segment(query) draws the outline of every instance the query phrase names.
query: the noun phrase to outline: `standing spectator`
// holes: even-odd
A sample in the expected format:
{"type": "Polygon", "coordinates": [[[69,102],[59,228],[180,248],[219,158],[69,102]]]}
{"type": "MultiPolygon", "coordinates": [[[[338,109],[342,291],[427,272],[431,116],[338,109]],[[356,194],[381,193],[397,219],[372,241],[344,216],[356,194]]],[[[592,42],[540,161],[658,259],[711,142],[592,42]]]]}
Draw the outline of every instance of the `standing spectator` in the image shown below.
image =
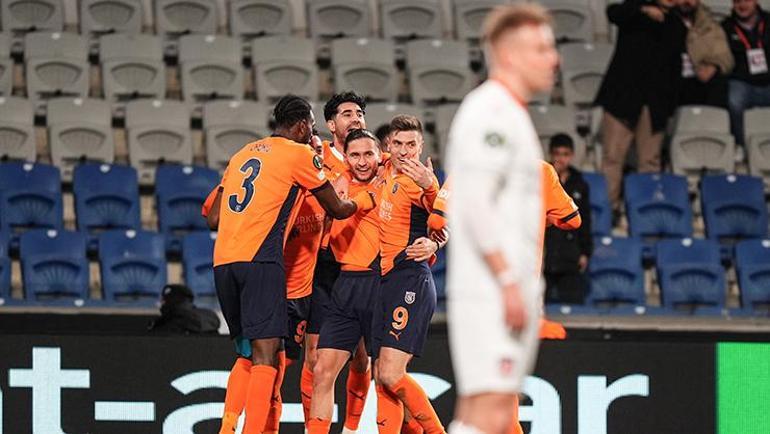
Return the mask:
{"type": "Polygon", "coordinates": [[[613,56],[597,96],[595,104],[602,107],[604,111],[602,122],[603,136],[603,171],[608,180],[609,196],[617,211],[619,202],[622,173],[627,153],[632,141],[636,142],[639,172],[657,172],[661,170],[660,156],[665,127],[676,106],[681,70],[681,56],[685,39],[685,29],[677,15],[671,12],[676,0],[660,0],[653,2],[642,0],[626,0],[622,3],[609,5],[606,10],[609,21],[619,27],[618,38],[613,56]]]}
{"type": "MultiPolygon", "coordinates": [[[[731,130],[737,144],[744,145],[743,115],[744,110],[756,107],[770,106],[770,73],[767,62],[770,45],[770,32],[766,28],[770,23],[770,15],[761,9],[757,0],[733,0],[733,13],[723,21],[722,25],[728,37],[728,41],[735,61],[735,67],[728,81],[728,107],[730,112],[731,130]]],[[[738,148],[741,155],[743,148],[738,148]]]]}
{"type": "Polygon", "coordinates": [[[679,105],[708,105],[727,108],[727,76],[733,70],[734,60],[723,29],[713,17],[709,9],[698,0],[679,0],[679,13],[683,23],[687,29],[686,46],[682,54],[682,86],[679,105]]]}
{"type": "Polygon", "coordinates": [[[161,314],[150,326],[149,331],[156,333],[173,334],[196,334],[217,333],[220,325],[219,317],[212,311],[196,307],[193,302],[194,294],[186,285],[170,284],[165,286],[162,292],[162,298],[160,310],[161,314]]]}
{"type": "Polygon", "coordinates": [[[577,230],[567,231],[552,226],[546,229],[545,238],[545,257],[544,272],[546,280],[546,300],[550,303],[562,303],[583,304],[586,295],[587,283],[584,274],[593,249],[591,234],[591,216],[589,188],[580,171],[571,165],[574,154],[574,144],[569,135],[557,134],[552,137],[549,144],[550,157],[563,188],[577,205],[582,218],[582,224],[577,230]]]}

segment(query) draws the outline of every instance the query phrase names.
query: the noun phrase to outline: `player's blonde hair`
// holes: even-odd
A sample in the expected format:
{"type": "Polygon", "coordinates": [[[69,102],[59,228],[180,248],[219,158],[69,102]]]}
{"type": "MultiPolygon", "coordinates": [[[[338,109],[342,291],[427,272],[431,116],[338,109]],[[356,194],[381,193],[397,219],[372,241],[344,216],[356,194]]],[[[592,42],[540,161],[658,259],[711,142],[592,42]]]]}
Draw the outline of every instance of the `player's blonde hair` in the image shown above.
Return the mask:
{"type": "Polygon", "coordinates": [[[483,43],[489,46],[494,46],[505,33],[516,30],[521,27],[527,25],[552,25],[552,19],[549,13],[543,6],[533,3],[526,4],[504,5],[495,7],[487,16],[482,26],[482,39],[483,43]]]}

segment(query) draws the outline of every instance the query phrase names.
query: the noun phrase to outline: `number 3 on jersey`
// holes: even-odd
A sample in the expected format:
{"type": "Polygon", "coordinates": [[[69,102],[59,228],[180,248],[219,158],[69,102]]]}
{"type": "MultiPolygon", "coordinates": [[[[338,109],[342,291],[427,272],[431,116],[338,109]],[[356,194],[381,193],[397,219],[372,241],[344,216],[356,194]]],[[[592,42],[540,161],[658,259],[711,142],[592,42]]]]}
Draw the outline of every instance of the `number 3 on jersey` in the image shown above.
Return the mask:
{"type": "Polygon", "coordinates": [[[243,199],[239,202],[237,193],[230,195],[228,199],[228,204],[231,211],[239,213],[245,210],[252,200],[254,193],[254,182],[259,175],[262,163],[259,159],[253,158],[244,163],[240,168],[240,172],[245,175],[242,185],[242,187],[245,191],[243,199]]]}

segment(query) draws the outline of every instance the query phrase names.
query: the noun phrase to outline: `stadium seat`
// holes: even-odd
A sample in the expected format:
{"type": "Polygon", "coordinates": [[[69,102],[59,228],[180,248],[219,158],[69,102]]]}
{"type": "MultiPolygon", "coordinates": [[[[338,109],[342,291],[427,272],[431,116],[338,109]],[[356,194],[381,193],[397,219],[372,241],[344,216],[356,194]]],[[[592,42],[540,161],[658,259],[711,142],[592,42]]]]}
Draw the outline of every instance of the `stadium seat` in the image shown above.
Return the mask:
{"type": "Polygon", "coordinates": [[[129,102],[126,107],[126,125],[130,164],[138,170],[141,184],[153,184],[155,177],[155,169],[159,164],[168,163],[192,164],[192,146],[190,126],[190,115],[188,106],[179,101],[142,99],[129,102]]]}
{"type": "Polygon", "coordinates": [[[749,169],[751,174],[764,179],[765,184],[770,185],[770,108],[757,108],[744,111],[744,117],[745,145],[747,152],[749,169]]]}
{"type": "Polygon", "coordinates": [[[165,257],[165,241],[163,235],[154,232],[130,230],[112,230],[102,234],[99,239],[99,257],[103,295],[106,302],[155,302],[160,298],[161,290],[167,282],[167,263],[165,257]]]}
{"type": "Polygon", "coordinates": [[[291,35],[293,14],[289,0],[230,0],[229,5],[229,14],[228,21],[231,35],[245,42],[258,37],[277,35],[291,35]]]}
{"type": "Polygon", "coordinates": [[[80,18],[80,33],[93,38],[105,34],[111,33],[134,34],[141,33],[143,20],[143,8],[141,0],[80,0],[79,6],[80,18]]]}
{"type": "Polygon", "coordinates": [[[405,40],[419,38],[440,38],[442,34],[442,16],[440,0],[424,0],[417,2],[410,0],[379,0],[379,8],[380,26],[384,38],[398,40],[405,40]]]}
{"type": "Polygon", "coordinates": [[[14,63],[11,57],[11,38],[6,34],[0,33],[0,97],[7,97],[12,94],[13,76],[13,65],[14,63]]]}
{"type": "Polygon", "coordinates": [[[377,100],[395,101],[397,99],[399,82],[395,64],[394,46],[392,42],[380,39],[355,38],[335,39],[331,44],[332,62],[336,91],[342,91],[352,89],[370,99],[377,100]]]}
{"type": "Polygon", "coordinates": [[[457,39],[462,40],[468,40],[476,43],[480,39],[481,26],[487,14],[496,6],[508,3],[506,0],[452,0],[454,23],[457,39]]]}
{"type": "Polygon", "coordinates": [[[136,170],[130,166],[114,165],[94,163],[87,163],[77,166],[74,171],[73,182],[73,188],[77,226],[78,230],[92,235],[100,231],[115,229],[141,229],[139,190],[136,170]]]}
{"type": "Polygon", "coordinates": [[[528,106],[528,111],[537,132],[542,145],[543,153],[547,159],[549,154],[549,143],[552,136],[560,133],[569,135],[572,139],[574,144],[575,150],[573,161],[574,166],[579,167],[583,164],[586,154],[586,147],[585,142],[577,133],[576,118],[577,114],[574,108],[568,106],[556,105],[542,105],[541,104],[528,106]]]}
{"type": "Polygon", "coordinates": [[[68,182],[72,180],[72,172],[76,164],[87,161],[112,163],[114,159],[114,145],[110,104],[101,99],[79,98],[57,98],[49,100],[47,113],[48,133],[48,140],[53,164],[60,168],[63,181],[68,182]]]}
{"type": "Polygon", "coordinates": [[[588,272],[590,276],[590,291],[587,298],[587,304],[597,307],[612,308],[623,305],[644,306],[646,302],[644,283],[644,270],[642,264],[642,253],[643,245],[640,240],[632,238],[615,238],[606,236],[594,238],[594,250],[590,260],[588,272]]]}
{"type": "Polygon", "coordinates": [[[597,94],[613,52],[612,45],[605,43],[570,43],[561,45],[559,49],[561,60],[560,66],[565,104],[569,106],[591,106],[597,94]]]}
{"type": "Polygon", "coordinates": [[[476,85],[475,78],[470,68],[469,48],[466,42],[435,39],[425,39],[407,42],[407,67],[411,97],[415,104],[421,104],[429,102],[459,102],[476,85]]]}
{"type": "Polygon", "coordinates": [[[611,235],[612,229],[612,209],[609,202],[608,194],[607,181],[603,174],[590,172],[583,172],[582,175],[589,187],[589,192],[591,211],[591,223],[592,235],[607,236],[611,235]]]}
{"type": "Polygon", "coordinates": [[[740,291],[741,305],[744,310],[753,313],[761,312],[765,315],[770,314],[770,239],[754,239],[738,242],[735,247],[735,267],[740,291]]]}
{"type": "Polygon", "coordinates": [[[216,236],[216,232],[209,232],[202,231],[190,233],[184,237],[182,243],[182,256],[184,280],[186,284],[193,292],[197,298],[202,297],[212,299],[216,299],[216,292],[214,284],[213,261],[213,253],[216,236]]]}
{"type": "Polygon", "coordinates": [[[409,104],[385,103],[373,103],[367,105],[365,111],[365,117],[367,128],[371,131],[375,132],[381,127],[389,124],[393,117],[400,114],[413,115],[423,120],[424,114],[417,106],[409,104]]]}
{"type": "Polygon", "coordinates": [[[8,299],[10,299],[11,285],[11,264],[9,252],[10,238],[7,232],[0,230],[0,306],[5,304],[8,299]]]}
{"type": "Polygon", "coordinates": [[[163,58],[163,49],[161,39],[157,36],[146,34],[111,34],[100,37],[100,57],[102,76],[102,85],[105,99],[115,102],[141,98],[164,98],[166,90],[166,73],[163,58]]]}
{"type": "Polygon", "coordinates": [[[318,67],[316,63],[315,46],[311,39],[288,36],[276,36],[256,39],[251,43],[252,63],[254,67],[254,80],[256,85],[257,99],[261,101],[270,102],[278,99],[287,93],[291,93],[312,100],[319,100],[319,76],[318,67]]]}
{"type": "Polygon", "coordinates": [[[452,104],[444,104],[437,107],[435,119],[435,130],[438,143],[438,148],[441,154],[443,155],[448,144],[450,127],[456,113],[459,107],[459,104],[454,103],[452,104]]]}
{"type": "Polygon", "coordinates": [[[349,37],[368,37],[371,33],[369,2],[365,0],[315,0],[307,2],[307,12],[310,34],[314,37],[328,38],[349,37]]]}
{"type": "Polygon", "coordinates": [[[316,121],[316,127],[318,131],[318,135],[324,140],[329,141],[333,141],[333,137],[327,127],[324,115],[324,107],[325,103],[319,101],[311,102],[312,110],[314,114],[314,118],[316,121]]]}
{"type": "Polygon", "coordinates": [[[721,241],[725,238],[759,238],[768,236],[768,212],[764,197],[763,184],[762,179],[745,175],[734,175],[713,175],[704,177],[701,181],[701,201],[707,237],[716,241],[721,241]]]}
{"type": "Polygon", "coordinates": [[[34,101],[44,100],[54,97],[66,96],[73,97],[87,97],[90,83],[88,57],[88,48],[86,40],[79,35],[70,33],[51,32],[36,32],[25,35],[25,63],[27,96],[34,101]]]}
{"type": "Polygon", "coordinates": [[[195,34],[181,37],[179,43],[179,63],[181,71],[181,82],[183,98],[187,101],[193,101],[200,102],[213,99],[242,99],[244,95],[244,71],[241,61],[241,47],[239,41],[228,36],[195,34]]]}
{"type": "Polygon", "coordinates": [[[88,298],[89,286],[89,266],[86,256],[86,239],[83,233],[63,230],[48,229],[28,231],[21,235],[20,244],[20,257],[22,272],[22,281],[26,299],[30,301],[53,303],[59,301],[82,306],[83,301],[88,298]]]}
{"type": "Polygon", "coordinates": [[[593,30],[592,7],[589,0],[540,0],[540,4],[547,8],[551,15],[554,23],[554,35],[558,41],[580,41],[589,42],[594,40],[593,30]]]}
{"type": "Polygon", "coordinates": [[[670,145],[671,151],[671,163],[674,173],[682,175],[699,176],[704,173],[733,173],[735,167],[734,150],[735,144],[734,139],[729,132],[729,115],[726,109],[704,106],[685,106],[679,108],[676,113],[674,130],[670,145]]]}
{"type": "MultiPolygon", "coordinates": [[[[232,155],[248,143],[270,135],[268,124],[268,107],[252,101],[211,101],[203,105],[203,126],[205,138],[207,166],[212,169],[223,170],[227,165],[232,155]]],[[[323,121],[317,120],[318,124],[323,121]]]]}
{"type": "Polygon", "coordinates": [[[37,150],[34,127],[34,107],[30,101],[23,98],[2,96],[0,100],[0,159],[23,160],[33,163],[36,159],[37,150]]]}
{"type": "Polygon", "coordinates": [[[213,2],[209,0],[154,0],[154,5],[156,33],[168,39],[177,39],[181,36],[194,33],[207,34],[212,34],[216,33],[218,22],[217,2],[213,2]]]}
{"type": "Polygon", "coordinates": [[[668,174],[634,174],[626,176],[624,180],[624,193],[630,236],[639,238],[648,237],[671,237],[682,238],[691,236],[693,231],[692,220],[693,221],[686,178],[680,176],[668,174]]]}
{"type": "Polygon", "coordinates": [[[220,177],[217,171],[201,167],[174,165],[163,165],[158,168],[156,180],[156,199],[159,231],[166,235],[169,252],[181,252],[181,235],[188,232],[199,230],[209,231],[205,218],[201,218],[201,207],[205,199],[213,188],[219,184],[220,177]]]}
{"type": "Polygon", "coordinates": [[[709,313],[718,313],[720,309],[724,308],[726,294],[725,271],[721,264],[719,245],[714,240],[684,238],[663,240],[657,243],[656,266],[661,290],[662,304],[670,310],[679,312],[683,310],[698,313],[700,308],[713,308],[705,311],[709,313]]]}
{"type": "Polygon", "coordinates": [[[0,4],[2,7],[0,14],[2,18],[2,27],[3,31],[17,34],[38,31],[62,31],[64,23],[64,14],[62,0],[3,0],[0,4]]]}
{"type": "Polygon", "coordinates": [[[49,228],[56,229],[61,228],[63,223],[62,208],[61,180],[59,169],[49,165],[18,162],[6,162],[0,164],[0,227],[13,229],[18,228],[49,228]]]}

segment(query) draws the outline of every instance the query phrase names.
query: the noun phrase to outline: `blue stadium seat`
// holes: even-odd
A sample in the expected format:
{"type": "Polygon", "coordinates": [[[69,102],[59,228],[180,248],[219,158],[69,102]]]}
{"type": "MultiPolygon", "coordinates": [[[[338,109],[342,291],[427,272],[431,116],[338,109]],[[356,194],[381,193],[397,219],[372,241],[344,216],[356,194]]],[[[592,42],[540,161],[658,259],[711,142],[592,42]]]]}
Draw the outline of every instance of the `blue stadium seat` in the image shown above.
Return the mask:
{"type": "Polygon", "coordinates": [[[761,178],[744,175],[734,175],[715,175],[705,176],[701,182],[701,193],[702,209],[708,238],[721,242],[725,238],[757,238],[766,237],[768,232],[768,216],[764,196],[764,186],[761,178]]]}
{"type": "Polygon", "coordinates": [[[594,241],[594,250],[589,263],[590,289],[586,303],[602,310],[625,306],[643,306],[647,303],[644,286],[644,270],[642,264],[642,251],[643,245],[640,240],[632,238],[597,237],[594,241]]]}
{"type": "Polygon", "coordinates": [[[611,235],[612,227],[612,209],[609,202],[607,184],[606,178],[600,173],[583,172],[582,175],[589,187],[589,192],[592,221],[592,235],[607,236],[611,235]]]}
{"type": "Polygon", "coordinates": [[[216,232],[206,232],[200,231],[188,234],[183,238],[182,245],[182,251],[183,273],[186,285],[192,290],[196,297],[211,298],[216,298],[216,292],[214,284],[213,265],[213,252],[216,236],[216,232]]]}
{"type": "Polygon", "coordinates": [[[760,312],[764,315],[770,314],[770,239],[743,240],[735,245],[735,264],[741,296],[741,305],[744,310],[755,314],[760,312]]]}
{"type": "Polygon", "coordinates": [[[5,304],[5,301],[10,298],[11,282],[11,265],[9,251],[9,244],[10,242],[8,233],[4,231],[0,230],[0,305],[5,304]]]}
{"type": "Polygon", "coordinates": [[[158,301],[162,290],[167,281],[167,265],[165,255],[165,240],[163,235],[153,232],[129,230],[111,230],[103,233],[99,239],[99,258],[104,298],[108,303],[154,303],[158,301]]]}
{"type": "MultiPolygon", "coordinates": [[[[129,166],[114,165],[95,163],[88,163],[77,166],[74,171],[73,182],[73,189],[78,230],[94,235],[97,232],[113,229],[141,229],[139,193],[137,173],[135,169],[129,166]]],[[[96,242],[98,238],[94,237],[91,242],[96,242]]]]}
{"type": "Polygon", "coordinates": [[[156,193],[159,230],[166,235],[169,251],[176,253],[181,251],[181,235],[192,231],[209,230],[205,219],[201,217],[201,207],[205,199],[213,188],[219,183],[220,177],[217,171],[202,167],[175,165],[160,165],[156,173],[156,193]]]}
{"type": "Polygon", "coordinates": [[[626,176],[624,182],[624,191],[630,236],[638,238],[649,237],[657,237],[684,238],[692,235],[692,213],[689,198],[687,181],[685,177],[668,174],[646,174],[634,174],[626,176]]]}
{"type": "Polygon", "coordinates": [[[0,163],[0,226],[7,228],[48,228],[57,229],[62,227],[63,222],[61,184],[60,171],[57,167],[41,164],[18,162],[0,163]]]}
{"type": "Polygon", "coordinates": [[[726,290],[725,271],[721,264],[719,244],[713,240],[685,238],[664,240],[657,243],[657,260],[656,264],[661,291],[663,305],[673,311],[679,312],[683,310],[696,313],[718,314],[725,306],[726,290]]]}
{"type": "Polygon", "coordinates": [[[22,279],[26,297],[29,301],[56,304],[60,302],[70,304],[81,305],[88,296],[89,288],[89,266],[86,256],[86,237],[82,233],[64,230],[45,229],[35,229],[22,234],[20,240],[20,255],[22,270],[22,279]]]}

